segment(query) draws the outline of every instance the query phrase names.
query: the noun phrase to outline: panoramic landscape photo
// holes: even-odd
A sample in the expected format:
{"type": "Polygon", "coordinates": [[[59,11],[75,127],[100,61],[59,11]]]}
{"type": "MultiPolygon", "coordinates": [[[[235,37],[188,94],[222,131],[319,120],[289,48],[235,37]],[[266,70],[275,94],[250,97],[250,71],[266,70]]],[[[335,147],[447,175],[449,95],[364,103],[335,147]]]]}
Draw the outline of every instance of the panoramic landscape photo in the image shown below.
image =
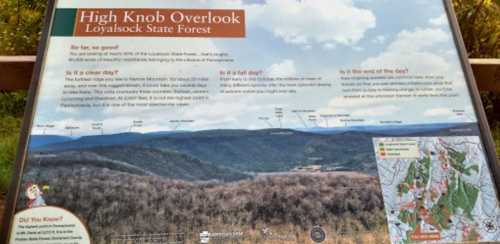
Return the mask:
{"type": "MultiPolygon", "coordinates": [[[[48,135],[31,135],[30,152],[23,178],[23,193],[29,185],[37,184],[42,189],[44,204],[65,208],[77,215],[88,228],[95,243],[120,243],[114,241],[129,237],[161,235],[164,240],[198,244],[201,232],[222,233],[237,233],[232,238],[244,243],[312,243],[309,236],[311,228],[319,226],[326,232],[328,244],[338,240],[389,243],[387,223],[372,139],[376,137],[423,136],[447,136],[466,133],[477,134],[477,127],[473,124],[434,124],[436,125],[374,126],[343,128],[313,128],[306,130],[284,129],[181,131],[146,133],[129,133],[75,137],[48,135]]],[[[29,208],[30,200],[21,193],[17,210],[29,208]]]]}

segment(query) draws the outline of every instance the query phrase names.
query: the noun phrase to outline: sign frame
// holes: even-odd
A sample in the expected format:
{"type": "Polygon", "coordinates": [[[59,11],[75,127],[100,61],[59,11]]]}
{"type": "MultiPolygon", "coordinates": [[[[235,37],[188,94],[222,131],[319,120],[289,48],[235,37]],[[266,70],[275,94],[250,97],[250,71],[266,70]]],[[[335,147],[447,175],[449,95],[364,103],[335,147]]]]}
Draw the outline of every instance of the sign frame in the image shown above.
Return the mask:
{"type": "MultiPolygon", "coordinates": [[[[27,157],[29,141],[34,117],[34,108],[37,104],[37,99],[41,82],[40,81],[44,66],[52,28],[54,20],[54,16],[58,0],[48,0],[44,25],[41,37],[28,95],[24,117],[22,123],[17,155],[15,161],[14,171],[6,200],[7,200],[2,225],[0,231],[0,243],[8,243],[16,208],[18,198],[20,193],[22,176],[27,157]]],[[[500,198],[500,166],[497,162],[495,143],[491,134],[490,129],[470,63],[469,62],[466,49],[452,3],[452,0],[442,0],[453,38],[459,57],[461,65],[475,112],[480,133],[480,137],[483,143],[486,156],[497,193],[497,198],[500,198]]]]}

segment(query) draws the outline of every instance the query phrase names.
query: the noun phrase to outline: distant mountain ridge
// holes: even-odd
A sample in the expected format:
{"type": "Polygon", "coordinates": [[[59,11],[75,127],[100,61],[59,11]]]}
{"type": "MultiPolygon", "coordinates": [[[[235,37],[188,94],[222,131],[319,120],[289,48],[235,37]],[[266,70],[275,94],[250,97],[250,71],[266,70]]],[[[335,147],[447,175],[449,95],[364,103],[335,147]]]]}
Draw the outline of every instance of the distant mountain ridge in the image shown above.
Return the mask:
{"type": "Polygon", "coordinates": [[[251,176],[232,170],[219,167],[179,153],[163,150],[133,146],[111,146],[54,153],[32,153],[29,159],[30,162],[29,167],[64,167],[68,168],[91,167],[106,168],[112,170],[139,175],[154,175],[166,178],[177,179],[189,181],[208,181],[212,180],[227,181],[234,181],[249,178],[251,176]]]}
{"type": "Polygon", "coordinates": [[[36,148],[51,144],[54,144],[67,142],[76,140],[79,138],[74,138],[66,136],[50,135],[32,135],[30,138],[30,148],[36,148]]]}
{"type": "Polygon", "coordinates": [[[51,135],[32,135],[30,142],[30,149],[36,149],[40,148],[49,147],[54,144],[59,148],[65,150],[81,148],[85,148],[97,146],[103,146],[127,144],[130,143],[164,136],[183,132],[164,132],[142,133],[126,132],[128,133],[123,133],[104,135],[97,135],[77,137],[70,137],[51,135]]]}
{"type": "Polygon", "coordinates": [[[145,146],[159,149],[166,148],[185,154],[194,156],[201,160],[245,172],[267,172],[288,171],[297,166],[316,164],[336,166],[340,165],[351,164],[358,170],[366,172],[375,170],[375,165],[370,169],[363,169],[363,161],[373,161],[371,136],[364,133],[353,132],[333,135],[327,135],[283,129],[269,129],[267,130],[252,131],[226,130],[206,131],[189,134],[178,134],[167,137],[158,138],[142,142],[145,146]],[[351,161],[354,154],[358,157],[355,162],[351,161]]]}
{"type": "Polygon", "coordinates": [[[249,130],[217,130],[197,131],[193,132],[189,131],[165,131],[146,133],[137,133],[133,132],[103,135],[94,135],[90,136],[74,137],[54,135],[32,135],[30,138],[30,150],[39,151],[66,150],[101,146],[120,145],[134,143],[151,139],[160,138],[167,136],[188,136],[194,133],[208,136],[216,132],[221,133],[228,132],[232,132],[234,136],[245,136],[245,134],[261,131],[284,130],[298,131],[307,133],[324,134],[335,134],[351,132],[360,132],[390,136],[398,136],[431,133],[457,127],[472,128],[477,131],[475,123],[461,124],[451,124],[444,123],[440,124],[426,124],[404,125],[361,126],[322,128],[318,127],[305,129],[277,129],[249,130]],[[238,133],[234,134],[237,131],[238,133]]]}
{"type": "Polygon", "coordinates": [[[437,124],[423,124],[401,125],[388,125],[366,126],[360,126],[342,127],[330,128],[316,127],[305,129],[300,129],[300,131],[320,133],[330,134],[334,133],[355,132],[362,132],[373,133],[398,136],[399,135],[407,135],[415,133],[429,132],[442,130],[448,128],[461,127],[465,125],[471,125],[474,123],[464,124],[459,124],[439,123],[437,124]]]}
{"type": "Polygon", "coordinates": [[[37,143],[42,146],[30,150],[34,154],[52,153],[57,155],[68,151],[95,154],[110,160],[115,160],[169,178],[192,180],[207,180],[214,179],[231,181],[244,178],[255,173],[268,172],[287,172],[298,166],[317,165],[331,169],[338,169],[361,172],[371,174],[376,174],[376,165],[371,138],[389,136],[441,136],[468,133],[477,133],[477,126],[473,124],[462,124],[460,125],[410,126],[404,135],[403,128],[399,127],[392,131],[387,128],[381,128],[377,130],[368,127],[358,128],[345,132],[339,130],[303,131],[287,129],[241,130],[212,130],[192,132],[163,132],[143,134],[137,133],[128,133],[109,135],[82,137],[71,141],[59,142],[49,144],[37,143]]]}

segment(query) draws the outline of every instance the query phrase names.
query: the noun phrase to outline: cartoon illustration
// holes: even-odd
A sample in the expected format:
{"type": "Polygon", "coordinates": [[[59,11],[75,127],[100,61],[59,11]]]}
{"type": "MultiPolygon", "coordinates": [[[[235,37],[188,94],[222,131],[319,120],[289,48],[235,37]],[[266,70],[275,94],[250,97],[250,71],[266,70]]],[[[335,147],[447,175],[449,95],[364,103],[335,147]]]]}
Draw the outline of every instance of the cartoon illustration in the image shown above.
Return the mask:
{"type": "Polygon", "coordinates": [[[46,206],[46,204],[44,198],[42,197],[43,193],[40,189],[38,185],[29,183],[26,190],[26,196],[28,199],[28,208],[32,208],[46,206]]]}

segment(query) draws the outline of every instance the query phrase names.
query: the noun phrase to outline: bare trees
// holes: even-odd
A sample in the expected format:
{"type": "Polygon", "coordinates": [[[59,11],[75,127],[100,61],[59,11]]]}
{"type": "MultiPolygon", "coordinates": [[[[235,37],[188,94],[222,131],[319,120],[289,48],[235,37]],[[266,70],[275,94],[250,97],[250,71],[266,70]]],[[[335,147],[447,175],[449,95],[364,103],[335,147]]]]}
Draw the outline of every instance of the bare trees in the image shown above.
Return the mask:
{"type": "Polygon", "coordinates": [[[52,170],[44,170],[35,174],[29,174],[25,181],[44,181],[50,185],[50,190],[44,194],[48,204],[64,207],[75,213],[84,220],[95,238],[106,236],[130,233],[192,232],[216,226],[238,226],[242,228],[254,229],[260,226],[288,226],[292,229],[300,229],[304,231],[315,225],[330,226],[333,230],[341,232],[374,231],[385,225],[382,197],[376,177],[342,176],[335,176],[327,174],[270,176],[230,183],[193,183],[150,176],[141,176],[95,167],[73,165],[69,167],[58,166],[52,170]]]}

